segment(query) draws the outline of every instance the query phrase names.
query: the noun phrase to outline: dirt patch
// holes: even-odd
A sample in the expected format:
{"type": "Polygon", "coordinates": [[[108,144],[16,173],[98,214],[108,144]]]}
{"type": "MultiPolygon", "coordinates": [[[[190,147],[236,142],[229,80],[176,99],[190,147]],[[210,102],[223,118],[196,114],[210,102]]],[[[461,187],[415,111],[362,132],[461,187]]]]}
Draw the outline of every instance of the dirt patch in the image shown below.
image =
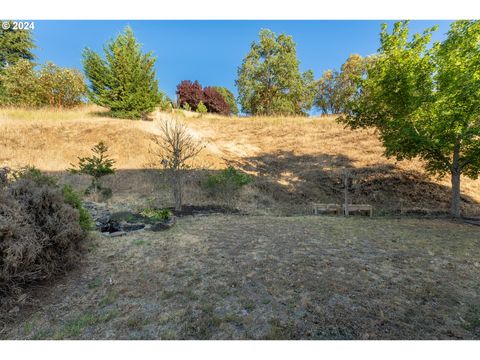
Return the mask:
{"type": "Polygon", "coordinates": [[[212,204],[214,205],[184,205],[181,211],[176,210],[172,207],[168,208],[174,215],[178,217],[189,216],[197,216],[219,214],[240,214],[240,211],[237,209],[225,206],[212,204]]]}
{"type": "Polygon", "coordinates": [[[20,309],[12,321],[4,325],[0,336],[6,339],[61,338],[84,339],[475,339],[480,339],[480,289],[478,281],[480,273],[480,233],[478,227],[444,220],[374,218],[308,217],[265,217],[212,215],[204,217],[188,216],[180,218],[176,226],[167,232],[155,233],[150,232],[134,233],[118,238],[97,237],[90,245],[88,254],[77,271],[30,294],[39,300],[37,305],[20,309]]]}

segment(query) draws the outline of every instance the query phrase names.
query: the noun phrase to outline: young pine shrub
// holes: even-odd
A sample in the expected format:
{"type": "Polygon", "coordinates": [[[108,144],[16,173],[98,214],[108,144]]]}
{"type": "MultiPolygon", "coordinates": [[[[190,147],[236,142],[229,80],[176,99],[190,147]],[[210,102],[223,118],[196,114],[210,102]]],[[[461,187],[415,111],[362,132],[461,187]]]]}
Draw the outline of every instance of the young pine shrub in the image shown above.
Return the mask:
{"type": "Polygon", "coordinates": [[[79,163],[77,168],[71,163],[72,168],[66,170],[74,174],[84,174],[92,177],[90,186],[86,189],[85,193],[88,194],[93,193],[97,202],[99,199],[99,192],[106,198],[111,197],[111,189],[102,186],[102,177],[109,175],[114,174],[115,170],[114,166],[115,160],[109,158],[107,154],[108,150],[108,146],[103,142],[100,142],[91,149],[94,154],[90,157],[78,157],[79,163]]]}

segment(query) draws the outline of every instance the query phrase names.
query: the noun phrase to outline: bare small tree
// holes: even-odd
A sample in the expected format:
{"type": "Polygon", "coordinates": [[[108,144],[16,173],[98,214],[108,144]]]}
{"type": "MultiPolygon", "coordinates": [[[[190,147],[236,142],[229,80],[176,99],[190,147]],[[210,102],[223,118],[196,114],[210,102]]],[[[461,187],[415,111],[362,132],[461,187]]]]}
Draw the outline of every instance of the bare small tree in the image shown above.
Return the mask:
{"type": "Polygon", "coordinates": [[[152,140],[155,145],[151,152],[164,168],[169,171],[172,182],[173,193],[175,204],[175,210],[181,211],[183,203],[183,179],[184,171],[190,167],[191,160],[196,157],[205,146],[202,142],[194,138],[185,124],[175,119],[169,118],[161,118],[158,123],[159,134],[152,137],[152,140]]]}

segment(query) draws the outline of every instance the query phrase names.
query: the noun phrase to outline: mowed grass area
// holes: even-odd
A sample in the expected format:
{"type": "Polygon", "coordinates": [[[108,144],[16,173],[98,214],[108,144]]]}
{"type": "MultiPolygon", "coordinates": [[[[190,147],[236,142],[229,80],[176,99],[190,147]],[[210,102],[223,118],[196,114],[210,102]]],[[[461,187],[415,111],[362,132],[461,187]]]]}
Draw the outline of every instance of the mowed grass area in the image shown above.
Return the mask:
{"type": "Polygon", "coordinates": [[[480,228],[444,220],[376,218],[217,216],[182,218],[172,230],[160,233],[140,232],[117,238],[106,238],[97,233],[89,246],[89,251],[77,270],[49,284],[43,284],[30,294],[35,303],[9,314],[10,318],[1,330],[1,338],[6,339],[458,339],[480,339],[480,228]]]}

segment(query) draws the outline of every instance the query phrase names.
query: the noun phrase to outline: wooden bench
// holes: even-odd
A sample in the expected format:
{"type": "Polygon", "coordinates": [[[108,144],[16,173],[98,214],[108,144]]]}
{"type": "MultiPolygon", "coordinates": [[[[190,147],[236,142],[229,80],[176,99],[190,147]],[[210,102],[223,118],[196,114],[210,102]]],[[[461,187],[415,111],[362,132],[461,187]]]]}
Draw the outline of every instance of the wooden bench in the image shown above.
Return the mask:
{"type": "MultiPolygon", "coordinates": [[[[349,213],[365,211],[368,212],[370,217],[374,216],[373,215],[373,208],[371,205],[365,204],[348,204],[348,211],[349,213]]],[[[346,204],[342,205],[343,212],[346,216],[346,212],[345,205],[346,204]]]]}
{"type": "Polygon", "coordinates": [[[336,215],[340,215],[341,213],[341,206],[337,204],[313,204],[313,212],[316,216],[317,215],[321,213],[330,213],[332,212],[336,214],[336,215]]]}

